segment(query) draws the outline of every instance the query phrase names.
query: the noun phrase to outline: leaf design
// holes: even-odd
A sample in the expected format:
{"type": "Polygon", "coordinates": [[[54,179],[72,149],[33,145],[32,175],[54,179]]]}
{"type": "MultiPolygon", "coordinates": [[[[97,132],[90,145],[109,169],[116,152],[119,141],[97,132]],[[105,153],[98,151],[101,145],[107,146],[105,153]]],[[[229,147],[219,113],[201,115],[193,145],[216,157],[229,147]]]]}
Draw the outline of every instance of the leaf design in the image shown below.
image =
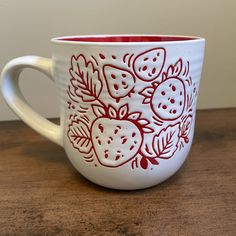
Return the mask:
{"type": "Polygon", "coordinates": [[[138,93],[141,95],[145,97],[152,97],[154,90],[154,88],[152,87],[148,87],[144,88],[141,92],[138,93]]]}
{"type": "Polygon", "coordinates": [[[146,127],[142,128],[143,132],[146,133],[153,133],[154,131],[154,129],[149,127],[146,127]]]}
{"type": "Polygon", "coordinates": [[[138,119],[138,123],[142,126],[145,126],[151,123],[146,119],[140,119],[139,121],[138,119]]]}
{"type": "Polygon", "coordinates": [[[144,88],[141,92],[138,93],[143,96],[144,96],[143,103],[144,104],[149,104],[151,101],[151,99],[153,95],[155,88],[153,87],[148,87],[144,88]]]}
{"type": "Polygon", "coordinates": [[[181,73],[183,65],[182,59],[181,58],[175,63],[174,68],[174,75],[177,76],[181,73]]]}
{"type": "Polygon", "coordinates": [[[173,156],[175,152],[177,149],[177,145],[179,141],[179,135],[178,137],[179,131],[179,123],[178,123],[174,125],[170,125],[166,128],[162,130],[159,134],[154,136],[153,143],[153,148],[158,158],[168,159],[173,156]]]}
{"type": "Polygon", "coordinates": [[[89,102],[93,101],[98,98],[101,92],[102,88],[102,84],[101,80],[99,76],[99,72],[96,68],[95,70],[93,63],[89,60],[88,63],[83,55],[79,55],[78,57],[72,56],[71,61],[70,75],[72,76],[71,81],[70,79],[71,85],[68,89],[72,95],[75,95],[81,98],[84,102],[89,102]]]}
{"type": "Polygon", "coordinates": [[[77,121],[72,121],[70,125],[69,124],[69,129],[67,135],[74,148],[78,149],[81,153],[85,153],[86,154],[90,153],[90,152],[92,148],[92,142],[90,136],[89,130],[87,125],[82,121],[78,119],[77,121]]]}
{"type": "Polygon", "coordinates": [[[181,57],[174,65],[170,65],[167,70],[167,78],[174,77],[175,77],[179,76],[182,70],[183,64],[181,57]]]}
{"type": "Polygon", "coordinates": [[[128,110],[128,104],[123,105],[121,108],[120,108],[118,112],[119,114],[119,118],[121,119],[127,114],[128,110]]]}
{"type": "Polygon", "coordinates": [[[110,118],[117,118],[117,113],[115,109],[116,108],[113,108],[110,104],[108,108],[108,113],[110,118]]]}
{"type": "Polygon", "coordinates": [[[143,100],[143,104],[149,104],[151,102],[151,98],[148,97],[143,100]]]}
{"type": "Polygon", "coordinates": [[[101,117],[105,115],[106,113],[105,109],[103,109],[105,108],[99,105],[92,105],[92,108],[93,112],[96,116],[97,117],[101,117]]]}
{"type": "Polygon", "coordinates": [[[190,131],[192,122],[192,115],[190,115],[186,117],[183,121],[180,126],[180,137],[185,138],[187,137],[190,131]]]}
{"type": "Polygon", "coordinates": [[[139,112],[134,112],[130,114],[129,113],[128,119],[133,120],[137,120],[141,117],[141,113],[139,112]]]}

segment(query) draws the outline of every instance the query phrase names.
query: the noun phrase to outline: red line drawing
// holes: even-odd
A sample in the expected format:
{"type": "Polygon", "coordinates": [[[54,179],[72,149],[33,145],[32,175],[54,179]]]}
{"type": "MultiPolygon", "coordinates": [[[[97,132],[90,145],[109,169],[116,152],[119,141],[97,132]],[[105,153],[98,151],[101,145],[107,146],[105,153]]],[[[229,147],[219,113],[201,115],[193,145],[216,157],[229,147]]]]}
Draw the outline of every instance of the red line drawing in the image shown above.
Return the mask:
{"type": "Polygon", "coordinates": [[[161,73],[165,63],[166,57],[166,50],[163,48],[155,48],[146,51],[138,55],[134,60],[133,65],[133,69],[135,73],[136,76],[140,79],[146,81],[152,81],[157,78],[158,78],[161,73]]]}
{"type": "Polygon", "coordinates": [[[153,148],[158,158],[167,159],[168,159],[173,156],[176,151],[178,147],[179,137],[178,138],[179,130],[179,123],[176,123],[178,124],[168,126],[167,128],[161,130],[161,132],[157,135],[154,136],[153,143],[153,148]]]}
{"type": "Polygon", "coordinates": [[[94,56],[91,56],[91,57],[95,62],[97,66],[99,66],[98,62],[94,56]]]}
{"type": "Polygon", "coordinates": [[[86,123],[80,120],[76,120],[78,121],[73,121],[69,124],[69,128],[67,134],[68,137],[74,148],[78,149],[81,153],[89,154],[92,149],[92,143],[90,138],[89,129],[86,123]]]}
{"type": "Polygon", "coordinates": [[[110,96],[115,99],[119,99],[130,95],[133,91],[133,89],[135,85],[135,78],[132,73],[128,70],[121,68],[112,65],[107,64],[103,66],[103,73],[106,83],[108,90],[110,96]]]}
{"type": "Polygon", "coordinates": [[[94,110],[96,114],[102,114],[102,116],[95,119],[93,123],[92,122],[91,134],[94,151],[100,164],[104,166],[116,168],[126,163],[135,157],[138,152],[141,145],[143,141],[143,134],[148,125],[147,123],[143,124],[138,123],[138,118],[135,120],[129,120],[128,105],[126,104],[117,111],[111,104],[108,108],[103,107],[99,107],[99,110],[94,110]],[[126,131],[126,127],[129,127],[129,132],[126,131]]]}
{"type": "Polygon", "coordinates": [[[93,162],[96,167],[100,165],[110,168],[117,168],[129,163],[132,169],[139,168],[152,170],[152,167],[159,165],[158,159],[168,159],[172,157],[189,143],[189,135],[193,125],[193,107],[197,94],[197,88],[191,76],[189,76],[190,66],[189,60],[185,65],[182,58],[178,59],[176,63],[164,66],[166,62],[166,52],[165,48],[153,48],[136,55],[133,53],[126,53],[121,59],[124,63],[122,67],[112,64],[118,58],[113,54],[99,53],[97,59],[92,54],[89,61],[82,53],[77,56],[72,55],[69,72],[71,77],[69,81],[67,92],[68,97],[67,108],[69,112],[68,117],[69,124],[68,125],[67,136],[72,145],[81,155],[88,164],[93,162]],[[138,103],[131,107],[129,100],[140,98],[141,95],[143,98],[139,104],[138,103]],[[148,115],[138,109],[139,105],[147,108],[150,107],[150,111],[148,115]],[[103,96],[102,91],[106,92],[105,97],[109,96],[110,100],[108,99],[103,100],[103,96]],[[147,86],[140,89],[140,80],[147,86]],[[148,136],[151,141],[147,142],[148,136]],[[102,70],[98,70],[99,66],[102,70]],[[166,68],[164,72],[162,68],[166,68]]]}
{"type": "Polygon", "coordinates": [[[128,67],[132,66],[131,65],[131,60],[134,55],[135,54],[131,54],[131,56],[129,58],[128,63],[128,67]]]}
{"type": "Polygon", "coordinates": [[[123,62],[126,63],[126,58],[129,54],[130,53],[126,53],[123,57],[123,62]]]}
{"type": "Polygon", "coordinates": [[[72,56],[71,61],[71,67],[69,71],[70,71],[71,77],[72,77],[70,81],[72,86],[69,86],[68,90],[67,90],[70,95],[72,94],[79,97],[85,102],[91,102],[95,100],[98,98],[102,89],[102,83],[99,74],[99,70],[95,69],[93,63],[90,61],[86,61],[86,58],[81,53],[78,57],[72,56]],[[73,89],[73,92],[70,90],[73,89]]]}

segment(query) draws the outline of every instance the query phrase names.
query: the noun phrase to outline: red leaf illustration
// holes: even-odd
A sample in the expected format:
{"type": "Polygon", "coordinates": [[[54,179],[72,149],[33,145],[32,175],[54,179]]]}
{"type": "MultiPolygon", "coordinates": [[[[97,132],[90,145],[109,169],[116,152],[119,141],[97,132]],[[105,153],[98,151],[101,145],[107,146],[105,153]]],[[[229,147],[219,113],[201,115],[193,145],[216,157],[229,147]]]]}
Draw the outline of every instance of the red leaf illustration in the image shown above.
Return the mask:
{"type": "Polygon", "coordinates": [[[144,97],[143,104],[149,104],[151,102],[151,98],[147,97],[145,99],[144,97]]]}
{"type": "Polygon", "coordinates": [[[138,122],[141,126],[145,126],[149,124],[150,122],[146,119],[142,119],[138,120],[138,122]]]}
{"type": "Polygon", "coordinates": [[[155,130],[149,127],[145,127],[141,129],[144,131],[142,132],[147,133],[153,133],[154,131],[155,130]]]}
{"type": "Polygon", "coordinates": [[[128,118],[132,120],[138,120],[140,118],[141,114],[140,112],[136,112],[129,114],[128,118]]]}
{"type": "Polygon", "coordinates": [[[148,87],[144,88],[141,92],[138,93],[144,96],[145,97],[152,97],[154,90],[154,88],[152,87],[148,87]]]}
{"type": "Polygon", "coordinates": [[[162,130],[159,134],[154,136],[153,143],[153,148],[158,158],[168,159],[168,158],[172,157],[177,149],[177,145],[179,141],[179,135],[178,137],[179,131],[179,123],[178,123],[174,125],[170,125],[166,128],[162,130]]]}
{"type": "Polygon", "coordinates": [[[183,121],[180,126],[180,137],[185,138],[187,137],[190,131],[192,122],[192,115],[190,115],[186,117],[183,121]]]}
{"type": "Polygon", "coordinates": [[[101,117],[105,115],[106,113],[105,109],[101,106],[99,105],[92,105],[92,109],[94,114],[98,117],[101,117]]]}
{"type": "Polygon", "coordinates": [[[122,106],[119,110],[119,118],[121,119],[127,114],[128,110],[128,105],[126,104],[122,106]]]}
{"type": "Polygon", "coordinates": [[[70,125],[69,124],[69,129],[67,135],[74,148],[78,149],[81,153],[85,153],[86,154],[90,153],[90,152],[92,148],[92,144],[88,127],[83,121],[79,120],[75,121],[72,121],[70,125]]]}
{"type": "Polygon", "coordinates": [[[155,89],[153,88],[155,87],[148,87],[144,88],[141,92],[138,93],[143,96],[144,96],[143,103],[143,104],[147,104],[151,102],[151,99],[153,95],[155,89]]]}
{"type": "Polygon", "coordinates": [[[148,165],[147,159],[143,156],[141,159],[140,164],[140,165],[143,169],[147,169],[148,165]]]}
{"type": "Polygon", "coordinates": [[[93,63],[89,60],[88,63],[83,55],[79,55],[78,57],[72,56],[71,60],[71,64],[70,73],[72,77],[70,81],[71,81],[71,85],[69,89],[70,91],[73,90],[71,94],[76,94],[76,96],[81,97],[83,101],[91,102],[92,101],[99,97],[102,87],[102,83],[97,69],[95,69],[93,63]]]}
{"type": "Polygon", "coordinates": [[[168,78],[173,77],[179,76],[182,70],[183,64],[181,57],[174,65],[170,65],[167,70],[167,76],[168,78]]]}
{"type": "Polygon", "coordinates": [[[115,109],[110,105],[108,108],[108,111],[110,118],[117,118],[117,113],[115,109]]]}

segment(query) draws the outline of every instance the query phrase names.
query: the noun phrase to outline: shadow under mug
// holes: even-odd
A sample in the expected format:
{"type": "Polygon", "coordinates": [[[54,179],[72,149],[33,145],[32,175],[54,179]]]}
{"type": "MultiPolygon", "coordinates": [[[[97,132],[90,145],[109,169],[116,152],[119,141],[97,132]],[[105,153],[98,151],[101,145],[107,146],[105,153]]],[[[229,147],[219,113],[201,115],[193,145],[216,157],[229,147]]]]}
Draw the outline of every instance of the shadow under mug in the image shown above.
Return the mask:
{"type": "Polygon", "coordinates": [[[2,93],[7,103],[20,118],[39,133],[63,147],[75,168],[84,176],[91,181],[103,186],[116,189],[142,189],[158,184],[170,177],[179,169],[185,160],[190,149],[194,132],[196,106],[204,54],[205,41],[203,38],[186,36],[134,35],[95,35],[93,36],[75,36],[55,38],[51,40],[53,48],[52,59],[33,56],[26,56],[14,59],[8,63],[2,71],[1,80],[2,93]],[[41,116],[30,107],[19,90],[18,79],[21,71],[26,68],[33,68],[42,72],[55,82],[60,103],[60,125],[54,124],[41,116]]]}

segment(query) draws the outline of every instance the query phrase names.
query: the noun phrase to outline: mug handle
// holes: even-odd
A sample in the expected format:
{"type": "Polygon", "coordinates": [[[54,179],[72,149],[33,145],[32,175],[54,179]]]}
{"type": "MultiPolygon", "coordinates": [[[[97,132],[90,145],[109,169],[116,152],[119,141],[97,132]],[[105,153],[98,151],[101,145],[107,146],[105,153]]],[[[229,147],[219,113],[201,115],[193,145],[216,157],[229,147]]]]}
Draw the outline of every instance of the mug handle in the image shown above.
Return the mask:
{"type": "Polygon", "coordinates": [[[2,72],[1,77],[1,88],[3,96],[10,107],[25,123],[31,127],[40,134],[44,136],[58,145],[63,146],[62,135],[62,130],[60,125],[56,125],[40,115],[31,108],[28,104],[21,92],[19,88],[18,78],[22,70],[26,68],[32,68],[37,70],[47,75],[51,79],[53,80],[52,73],[52,60],[48,58],[44,58],[36,56],[25,56],[16,58],[7,63],[2,72]]]}

